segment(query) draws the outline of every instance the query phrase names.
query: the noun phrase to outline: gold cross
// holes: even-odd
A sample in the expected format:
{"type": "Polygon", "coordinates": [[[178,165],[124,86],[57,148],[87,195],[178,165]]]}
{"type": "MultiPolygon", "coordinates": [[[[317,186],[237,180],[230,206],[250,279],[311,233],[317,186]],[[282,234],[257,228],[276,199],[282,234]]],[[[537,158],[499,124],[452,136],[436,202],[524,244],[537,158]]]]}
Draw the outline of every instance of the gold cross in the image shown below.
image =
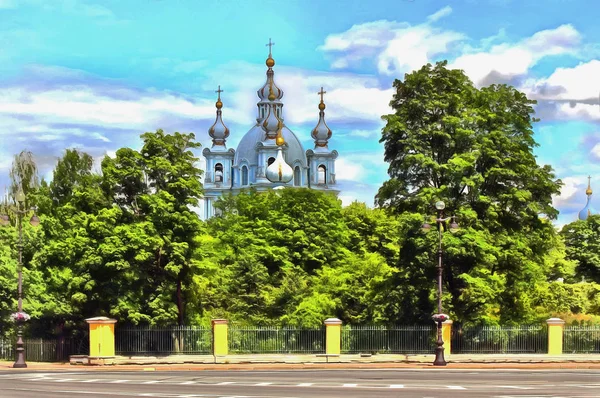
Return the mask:
{"type": "Polygon", "coordinates": [[[271,49],[273,45],[274,45],[276,44],[271,42],[271,38],[269,38],[269,43],[265,45],[269,47],[269,56],[271,56],[271,49]]]}
{"type": "Polygon", "coordinates": [[[218,90],[214,91],[218,93],[218,98],[220,101],[220,93],[224,91],[220,89],[220,84],[218,87],[218,90]]]}
{"type": "Polygon", "coordinates": [[[323,91],[323,87],[321,87],[321,91],[317,93],[317,94],[321,96],[321,102],[323,102],[323,94],[328,93],[325,91],[323,91]]]}

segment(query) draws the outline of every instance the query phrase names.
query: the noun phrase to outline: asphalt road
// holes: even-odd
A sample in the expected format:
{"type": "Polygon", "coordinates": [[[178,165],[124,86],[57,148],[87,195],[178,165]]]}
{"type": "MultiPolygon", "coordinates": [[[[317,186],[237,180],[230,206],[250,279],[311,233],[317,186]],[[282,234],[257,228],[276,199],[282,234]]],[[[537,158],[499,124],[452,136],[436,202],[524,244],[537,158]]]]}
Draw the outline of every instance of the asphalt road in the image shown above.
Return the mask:
{"type": "Polygon", "coordinates": [[[12,398],[97,397],[153,397],[176,398],[210,397],[217,398],[276,398],[335,397],[351,398],[366,397],[418,397],[423,398],[452,397],[537,398],[554,397],[586,398],[600,397],[600,370],[486,370],[428,369],[321,370],[241,371],[174,371],[170,372],[130,371],[33,372],[26,370],[0,372],[0,397],[12,398]]]}

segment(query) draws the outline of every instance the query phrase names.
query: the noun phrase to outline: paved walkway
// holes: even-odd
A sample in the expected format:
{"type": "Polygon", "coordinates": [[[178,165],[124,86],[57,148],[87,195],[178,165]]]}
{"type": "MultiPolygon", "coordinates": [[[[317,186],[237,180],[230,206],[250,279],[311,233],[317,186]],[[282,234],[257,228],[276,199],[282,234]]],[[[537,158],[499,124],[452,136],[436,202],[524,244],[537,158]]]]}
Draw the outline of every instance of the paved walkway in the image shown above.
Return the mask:
{"type": "MultiPolygon", "coordinates": [[[[12,362],[0,361],[0,371],[8,370],[21,371],[48,371],[139,370],[155,371],[166,370],[216,370],[316,369],[387,368],[438,368],[432,366],[434,355],[401,355],[383,354],[364,357],[357,355],[342,355],[338,357],[327,357],[319,355],[276,355],[259,354],[255,355],[233,355],[217,358],[207,355],[176,355],[164,357],[117,357],[113,366],[94,366],[72,365],[68,363],[50,363],[28,362],[28,369],[12,369],[12,362]]],[[[565,354],[560,356],[517,354],[454,354],[446,358],[449,368],[461,368],[465,369],[482,368],[505,369],[600,369],[600,354],[577,355],[565,354]]]]}

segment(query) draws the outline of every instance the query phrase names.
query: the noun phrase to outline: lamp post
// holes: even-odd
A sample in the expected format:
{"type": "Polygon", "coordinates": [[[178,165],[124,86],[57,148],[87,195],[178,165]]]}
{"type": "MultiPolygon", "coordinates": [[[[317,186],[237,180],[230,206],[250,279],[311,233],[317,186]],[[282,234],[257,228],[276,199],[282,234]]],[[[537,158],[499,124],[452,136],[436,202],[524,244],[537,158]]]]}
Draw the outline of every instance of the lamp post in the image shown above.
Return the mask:
{"type": "MultiPolygon", "coordinates": [[[[40,221],[35,212],[35,208],[28,209],[25,205],[25,195],[21,189],[15,194],[16,207],[10,210],[17,215],[18,233],[18,242],[17,246],[18,250],[18,309],[17,313],[11,315],[17,326],[17,340],[16,344],[17,358],[12,368],[26,368],[25,351],[22,335],[23,323],[29,319],[29,315],[22,311],[22,268],[23,264],[22,259],[23,240],[22,225],[22,217],[33,209],[34,213],[30,220],[30,224],[35,227],[39,225],[40,221]]],[[[10,220],[7,214],[2,214],[0,217],[0,224],[5,226],[9,224],[10,220]]],[[[5,203],[6,210],[9,210],[8,205],[5,203]]]]}
{"type": "MultiPolygon", "coordinates": [[[[437,268],[438,274],[437,278],[438,290],[438,303],[437,314],[434,314],[432,318],[437,324],[437,338],[435,352],[435,359],[433,363],[434,366],[446,366],[447,363],[444,357],[444,344],[442,334],[442,323],[450,317],[442,313],[442,299],[443,287],[442,283],[443,273],[443,266],[442,259],[443,255],[442,244],[442,238],[443,230],[448,220],[452,220],[449,226],[450,233],[455,233],[458,229],[458,225],[455,220],[455,216],[443,218],[443,212],[445,208],[445,204],[442,200],[435,202],[435,207],[437,211],[437,216],[435,220],[437,225],[438,235],[438,263],[437,268]]],[[[432,227],[426,220],[421,228],[425,232],[429,231],[432,227]]]]}

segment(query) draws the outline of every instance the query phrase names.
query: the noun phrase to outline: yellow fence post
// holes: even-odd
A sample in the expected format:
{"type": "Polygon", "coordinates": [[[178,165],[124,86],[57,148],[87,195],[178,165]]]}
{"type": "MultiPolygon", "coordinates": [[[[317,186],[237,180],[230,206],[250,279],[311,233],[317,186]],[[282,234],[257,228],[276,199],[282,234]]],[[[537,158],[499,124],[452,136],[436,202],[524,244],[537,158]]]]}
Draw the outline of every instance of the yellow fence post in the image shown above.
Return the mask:
{"type": "Polygon", "coordinates": [[[89,336],[90,350],[89,357],[115,357],[115,340],[114,329],[116,321],[117,320],[104,317],[87,318],[86,321],[89,325],[89,336]]]}
{"type": "Polygon", "coordinates": [[[445,359],[449,357],[451,353],[451,341],[452,327],[453,321],[448,319],[442,323],[442,336],[444,344],[444,353],[445,359]]]}
{"type": "Polygon", "coordinates": [[[225,319],[215,319],[211,321],[213,332],[213,354],[216,358],[216,356],[224,356],[228,355],[228,321],[225,319]]]}
{"type": "Polygon", "coordinates": [[[341,330],[342,320],[335,318],[329,318],[324,321],[326,328],[326,355],[340,355],[341,339],[341,330]]]}
{"type": "Polygon", "coordinates": [[[561,355],[563,348],[563,332],[565,321],[559,318],[551,318],[546,321],[548,326],[548,355],[561,355]]]}

